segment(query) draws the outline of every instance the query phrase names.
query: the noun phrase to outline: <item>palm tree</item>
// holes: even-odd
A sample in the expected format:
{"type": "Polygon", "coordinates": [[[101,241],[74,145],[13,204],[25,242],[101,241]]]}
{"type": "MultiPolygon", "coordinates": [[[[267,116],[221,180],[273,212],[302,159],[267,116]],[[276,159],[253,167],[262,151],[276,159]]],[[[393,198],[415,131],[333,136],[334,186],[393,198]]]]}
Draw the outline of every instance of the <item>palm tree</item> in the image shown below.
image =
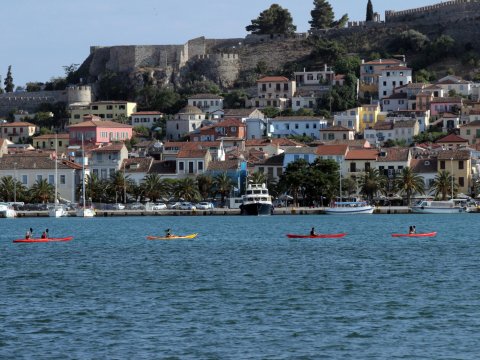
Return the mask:
{"type": "Polygon", "coordinates": [[[260,184],[267,183],[267,177],[265,173],[257,171],[258,172],[255,172],[250,175],[249,176],[249,181],[250,181],[255,184],[260,184]]]}
{"type": "Polygon", "coordinates": [[[37,180],[34,185],[30,189],[30,195],[31,199],[38,202],[45,203],[51,201],[55,196],[55,189],[54,185],[48,183],[46,179],[41,180],[37,180]]]}
{"type": "Polygon", "coordinates": [[[186,178],[178,180],[175,184],[174,189],[174,193],[176,197],[180,199],[182,198],[186,201],[197,201],[200,197],[200,195],[197,184],[195,179],[191,178],[186,178]]]}
{"type": "Polygon", "coordinates": [[[129,178],[129,175],[125,176],[123,172],[121,171],[115,171],[114,173],[110,175],[110,185],[112,186],[112,190],[115,191],[116,195],[120,194],[120,198],[123,198],[123,202],[126,203],[127,201],[127,194],[129,190],[129,188],[132,183],[129,178]]]}
{"type": "Polygon", "coordinates": [[[432,185],[432,189],[435,191],[435,195],[437,198],[440,193],[442,200],[446,200],[447,196],[451,193],[457,191],[457,184],[454,183],[454,177],[449,172],[444,170],[444,171],[438,173],[436,176],[432,185]],[[452,182],[453,184],[453,192],[452,189],[452,182]]]}
{"type": "Polygon", "coordinates": [[[167,183],[161,179],[161,176],[157,174],[149,174],[142,180],[143,195],[148,198],[153,202],[155,202],[163,196],[167,194],[169,189],[167,183]]]}
{"type": "Polygon", "coordinates": [[[228,195],[232,189],[234,185],[231,179],[227,174],[228,173],[224,172],[215,176],[213,180],[213,184],[217,193],[221,195],[221,197],[222,207],[225,203],[225,199],[228,195]]]}
{"type": "Polygon", "coordinates": [[[106,201],[108,190],[108,182],[105,181],[98,178],[97,174],[91,174],[86,176],[86,190],[85,188],[86,195],[86,199],[90,199],[94,202],[99,202],[106,201]]]}
{"type": "Polygon", "coordinates": [[[360,192],[366,196],[368,200],[373,201],[373,197],[380,191],[385,191],[386,185],[386,180],[385,176],[381,175],[378,169],[370,168],[365,173],[359,180],[360,188],[360,192]]]}
{"type": "Polygon", "coordinates": [[[206,200],[211,194],[213,186],[213,179],[210,175],[202,174],[197,177],[197,183],[199,190],[200,193],[203,200],[206,200]]]}
{"type": "Polygon", "coordinates": [[[410,205],[410,202],[412,194],[417,193],[424,194],[424,182],[423,177],[417,174],[409,167],[404,167],[400,176],[396,178],[394,184],[396,189],[402,194],[406,194],[407,200],[407,205],[410,205]]]}
{"type": "Polygon", "coordinates": [[[19,181],[15,179],[11,176],[5,176],[0,179],[0,200],[9,202],[23,198],[26,192],[26,187],[19,181]]]}

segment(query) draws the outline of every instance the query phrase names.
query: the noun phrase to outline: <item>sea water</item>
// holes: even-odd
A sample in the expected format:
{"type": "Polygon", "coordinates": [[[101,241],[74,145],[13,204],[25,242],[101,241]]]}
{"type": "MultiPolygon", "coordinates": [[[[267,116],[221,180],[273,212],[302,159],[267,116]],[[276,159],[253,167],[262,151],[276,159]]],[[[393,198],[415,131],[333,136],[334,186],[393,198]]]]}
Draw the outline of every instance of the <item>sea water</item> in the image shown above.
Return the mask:
{"type": "Polygon", "coordinates": [[[0,359],[6,359],[419,359],[480,359],[480,257],[479,214],[454,214],[447,215],[274,216],[258,217],[237,216],[68,218],[0,219],[0,359]],[[51,237],[74,236],[74,240],[66,243],[14,244],[12,239],[21,238],[30,226],[38,236],[47,227],[51,237]],[[286,233],[308,234],[312,226],[319,233],[347,232],[347,236],[340,239],[286,239],[286,233]],[[167,228],[178,234],[200,233],[195,240],[147,241],[145,235],[162,235],[167,228]],[[391,233],[406,233],[410,225],[416,225],[417,232],[438,231],[435,238],[392,238],[391,233]]]}

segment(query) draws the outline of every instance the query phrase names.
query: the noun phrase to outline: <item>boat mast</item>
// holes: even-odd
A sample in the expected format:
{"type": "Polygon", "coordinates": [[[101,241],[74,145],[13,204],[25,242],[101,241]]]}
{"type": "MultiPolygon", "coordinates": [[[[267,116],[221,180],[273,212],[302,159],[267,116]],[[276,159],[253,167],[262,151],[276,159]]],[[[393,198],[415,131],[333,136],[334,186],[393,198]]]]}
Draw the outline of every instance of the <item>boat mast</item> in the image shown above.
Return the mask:
{"type": "Polygon", "coordinates": [[[55,185],[54,202],[55,206],[54,204],[55,214],[57,210],[57,191],[58,173],[58,162],[57,155],[58,149],[57,145],[58,145],[57,133],[55,133],[55,157],[54,155],[55,161],[55,185]]]}
{"type": "Polygon", "coordinates": [[[339,188],[340,186],[339,190],[340,200],[339,200],[341,203],[342,199],[342,183],[341,166],[341,161],[339,164],[339,188]]]}
{"type": "Polygon", "coordinates": [[[82,189],[83,205],[83,209],[85,209],[86,202],[85,197],[85,163],[84,145],[84,141],[83,132],[82,134],[82,139],[81,137],[82,143],[82,189]]]}

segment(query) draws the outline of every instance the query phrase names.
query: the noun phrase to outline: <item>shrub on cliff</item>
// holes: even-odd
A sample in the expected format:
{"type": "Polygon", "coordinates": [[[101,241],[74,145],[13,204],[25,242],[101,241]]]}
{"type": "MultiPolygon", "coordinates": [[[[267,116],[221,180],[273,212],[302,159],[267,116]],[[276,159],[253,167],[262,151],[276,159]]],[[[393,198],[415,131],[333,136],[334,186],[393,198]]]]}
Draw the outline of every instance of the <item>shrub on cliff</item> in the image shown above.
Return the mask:
{"type": "Polygon", "coordinates": [[[257,19],[251,20],[251,25],[246,26],[246,30],[252,34],[265,35],[284,34],[287,35],[293,34],[296,30],[296,26],[293,24],[293,20],[289,11],[276,4],[272,4],[269,9],[263,11],[257,19]]]}

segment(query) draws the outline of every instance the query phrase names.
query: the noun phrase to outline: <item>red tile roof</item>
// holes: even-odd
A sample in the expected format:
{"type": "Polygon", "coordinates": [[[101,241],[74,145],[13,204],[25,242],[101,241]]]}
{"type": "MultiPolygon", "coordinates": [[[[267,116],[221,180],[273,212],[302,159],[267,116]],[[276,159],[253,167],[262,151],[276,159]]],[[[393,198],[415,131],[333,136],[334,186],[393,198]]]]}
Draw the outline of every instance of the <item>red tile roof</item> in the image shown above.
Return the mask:
{"type": "Polygon", "coordinates": [[[348,160],[377,160],[379,152],[375,149],[352,149],[354,150],[349,150],[347,154],[345,159],[348,160]]]}
{"type": "Polygon", "coordinates": [[[178,158],[205,158],[206,154],[208,153],[208,149],[202,149],[190,150],[182,149],[178,152],[177,157],[178,158]]]}
{"type": "Polygon", "coordinates": [[[12,122],[10,123],[2,123],[1,122],[0,127],[36,127],[36,125],[28,122],[12,122]]]}
{"type": "Polygon", "coordinates": [[[455,134],[451,133],[444,137],[437,140],[436,142],[437,144],[448,143],[468,143],[468,140],[461,137],[455,134]]]}
{"type": "Polygon", "coordinates": [[[346,154],[348,149],[348,145],[319,145],[316,150],[317,155],[344,155],[346,154]]]}
{"type": "Polygon", "coordinates": [[[98,148],[92,149],[92,152],[117,152],[122,150],[125,145],[123,144],[125,143],[115,143],[117,144],[112,144],[104,146],[98,148]]]}
{"type": "Polygon", "coordinates": [[[262,82],[288,82],[289,80],[288,78],[281,76],[267,76],[262,78],[258,80],[257,79],[257,83],[262,82]]]}
{"type": "Polygon", "coordinates": [[[162,112],[154,111],[142,111],[133,113],[132,112],[132,116],[145,115],[163,115],[163,113],[162,112]]]}
{"type": "Polygon", "coordinates": [[[130,125],[120,123],[112,121],[106,120],[88,120],[72,125],[71,125],[67,128],[75,128],[88,127],[109,128],[132,128],[132,126],[130,125]]]}

